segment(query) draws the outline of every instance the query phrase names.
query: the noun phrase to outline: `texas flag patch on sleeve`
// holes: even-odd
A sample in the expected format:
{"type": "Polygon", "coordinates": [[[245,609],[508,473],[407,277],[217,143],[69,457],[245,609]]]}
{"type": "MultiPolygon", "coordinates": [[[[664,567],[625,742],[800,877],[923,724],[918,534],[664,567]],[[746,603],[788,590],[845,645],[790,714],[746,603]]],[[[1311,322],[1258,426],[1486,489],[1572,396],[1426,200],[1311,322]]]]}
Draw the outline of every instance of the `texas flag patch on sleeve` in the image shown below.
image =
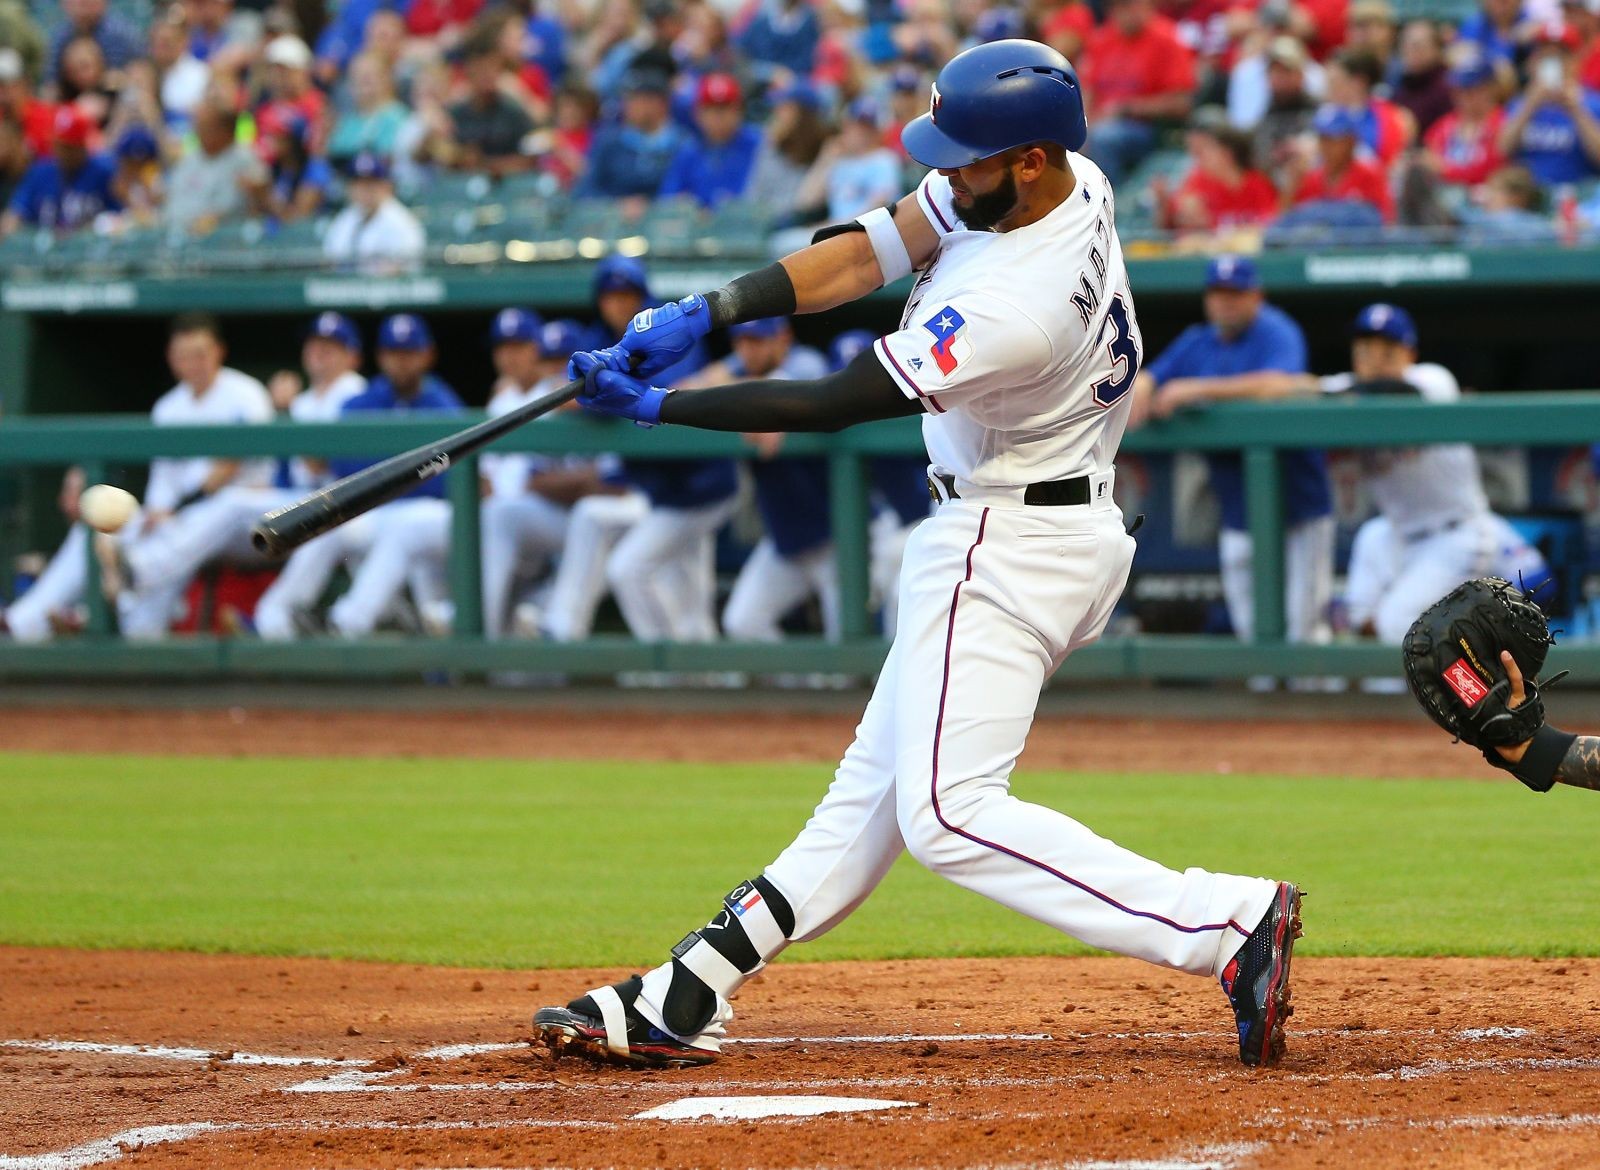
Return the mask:
{"type": "Polygon", "coordinates": [[[953,307],[946,306],[922,325],[935,338],[930,352],[942,374],[948,375],[955,371],[962,362],[971,359],[973,351],[964,319],[953,307]]]}

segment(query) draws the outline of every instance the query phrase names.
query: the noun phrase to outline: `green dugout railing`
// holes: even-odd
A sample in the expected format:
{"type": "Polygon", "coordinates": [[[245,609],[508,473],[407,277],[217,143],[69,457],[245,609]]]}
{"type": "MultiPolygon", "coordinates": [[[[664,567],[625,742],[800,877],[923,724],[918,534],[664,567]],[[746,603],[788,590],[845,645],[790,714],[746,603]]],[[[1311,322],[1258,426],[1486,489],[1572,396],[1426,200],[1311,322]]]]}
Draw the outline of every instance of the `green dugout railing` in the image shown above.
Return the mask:
{"type": "MultiPolygon", "coordinates": [[[[360,643],[321,638],[288,645],[199,636],[132,644],[115,638],[91,570],[91,626],[83,636],[37,647],[0,641],[0,675],[11,677],[111,675],[190,677],[238,675],[396,675],[435,671],[472,673],[523,671],[602,675],[635,670],[871,673],[881,662],[886,645],[871,632],[868,605],[866,460],[874,456],[922,453],[919,423],[910,418],[860,427],[833,436],[791,435],[784,454],[826,457],[843,609],[841,641],[795,638],[778,646],[719,643],[700,645],[646,644],[615,636],[566,645],[524,640],[486,641],[481,636],[476,459],[464,461],[451,472],[449,494],[455,508],[450,574],[456,603],[456,631],[448,638],[374,638],[360,643]]],[[[1436,442],[1567,447],[1600,441],[1600,392],[1479,395],[1446,407],[1422,402],[1347,398],[1213,406],[1129,434],[1122,447],[1129,452],[1240,450],[1243,456],[1249,526],[1254,546],[1255,636],[1250,644],[1220,637],[1146,636],[1105,640],[1072,656],[1064,674],[1080,678],[1227,678],[1256,674],[1353,676],[1397,673],[1397,649],[1363,642],[1308,646],[1284,643],[1283,514],[1279,452],[1292,449],[1381,447],[1436,442]]],[[[81,464],[90,482],[114,480],[116,468],[141,466],[159,455],[375,457],[433,440],[464,424],[461,418],[222,427],[154,427],[146,420],[115,415],[13,418],[0,423],[0,468],[81,464]]],[[[657,457],[750,456],[739,436],[667,427],[651,431],[568,415],[526,427],[494,445],[496,451],[602,453],[657,457]]],[[[1600,679],[1600,645],[1558,646],[1555,658],[1581,676],[1600,679]]]]}

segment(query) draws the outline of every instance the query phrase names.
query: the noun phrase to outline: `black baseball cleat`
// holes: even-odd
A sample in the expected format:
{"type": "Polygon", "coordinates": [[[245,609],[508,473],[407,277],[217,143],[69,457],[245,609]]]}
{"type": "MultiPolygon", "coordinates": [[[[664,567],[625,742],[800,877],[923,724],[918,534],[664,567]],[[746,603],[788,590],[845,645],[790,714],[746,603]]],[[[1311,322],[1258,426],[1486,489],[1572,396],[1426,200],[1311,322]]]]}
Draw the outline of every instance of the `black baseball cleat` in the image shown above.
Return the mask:
{"type": "Polygon", "coordinates": [[[625,982],[594,990],[570,1002],[566,1007],[549,1007],[538,1010],[533,1017],[533,1030],[557,1059],[569,1051],[593,1061],[634,1067],[667,1068],[696,1066],[712,1063],[718,1057],[715,1051],[694,1047],[652,1025],[635,1010],[634,1004],[642,988],[642,979],[637,974],[625,982]]]}
{"type": "Polygon", "coordinates": [[[1293,943],[1302,933],[1300,914],[1301,892],[1292,883],[1280,882],[1267,912],[1220,975],[1220,982],[1236,1017],[1241,1061],[1246,1065],[1267,1067],[1275,1064],[1285,1055],[1285,1022],[1293,1014],[1290,985],[1290,969],[1293,943]]]}

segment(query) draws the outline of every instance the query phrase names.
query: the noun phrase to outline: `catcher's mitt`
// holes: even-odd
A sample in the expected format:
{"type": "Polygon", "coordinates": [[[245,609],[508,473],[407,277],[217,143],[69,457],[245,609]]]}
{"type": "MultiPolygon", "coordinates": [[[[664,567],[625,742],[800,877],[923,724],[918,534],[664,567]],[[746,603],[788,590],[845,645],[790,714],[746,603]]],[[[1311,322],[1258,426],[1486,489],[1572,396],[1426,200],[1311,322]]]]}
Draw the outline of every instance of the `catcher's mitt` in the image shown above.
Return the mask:
{"type": "Polygon", "coordinates": [[[1430,719],[1457,738],[1481,749],[1517,744],[1531,739],[1545,722],[1544,708],[1536,678],[1553,640],[1543,613],[1528,595],[1501,578],[1487,577],[1466,582],[1427,609],[1410,628],[1402,644],[1408,687],[1430,719]],[[1523,703],[1513,709],[1507,705],[1510,684],[1500,660],[1501,650],[1509,650],[1525,678],[1523,703]]]}

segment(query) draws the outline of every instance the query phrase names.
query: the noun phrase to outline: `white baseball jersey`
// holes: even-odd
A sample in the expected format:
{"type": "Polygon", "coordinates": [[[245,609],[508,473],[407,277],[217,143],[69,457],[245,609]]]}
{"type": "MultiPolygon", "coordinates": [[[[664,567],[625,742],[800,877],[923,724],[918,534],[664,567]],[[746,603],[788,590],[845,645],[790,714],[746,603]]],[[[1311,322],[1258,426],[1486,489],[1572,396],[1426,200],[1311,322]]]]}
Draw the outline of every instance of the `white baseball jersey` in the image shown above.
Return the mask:
{"type": "Polygon", "coordinates": [[[1037,223],[1005,233],[963,230],[953,208],[948,180],[934,172],[917,191],[918,202],[940,236],[939,248],[912,288],[899,330],[877,341],[874,352],[904,393],[924,407],[923,434],[935,471],[981,487],[1011,488],[1109,470],[1128,417],[1127,399],[1143,352],[1115,223],[1112,192],[1104,175],[1089,159],[1068,155],[1078,183],[1071,196],[1037,223]]]}
{"type": "MultiPolygon", "coordinates": [[[[1467,443],[1449,443],[1415,447],[1374,449],[1363,452],[1363,465],[1376,507],[1402,539],[1436,530],[1452,521],[1468,519],[1489,512],[1475,450],[1467,443]]],[[[1459,400],[1461,391],[1451,371],[1431,362],[1409,366],[1402,377],[1429,402],[1447,403],[1459,400]]],[[[1347,391],[1354,383],[1354,376],[1348,373],[1321,379],[1324,392],[1337,393],[1347,391]]]]}
{"type": "MultiPolygon", "coordinates": [[[[367,381],[361,374],[347,370],[322,390],[305,389],[290,402],[289,415],[295,422],[310,423],[337,421],[345,401],[366,390],[367,381]]],[[[312,489],[331,482],[331,474],[325,470],[317,472],[304,458],[296,457],[289,463],[289,478],[291,486],[298,489],[312,489]]]]}
{"type": "MultiPolygon", "coordinates": [[[[205,393],[197,395],[187,383],[180,382],[160,398],[152,409],[152,420],[156,425],[270,423],[275,414],[268,392],[259,380],[225,366],[205,393]]],[[[214,461],[209,457],[159,458],[152,462],[144,503],[147,509],[166,512],[187,495],[200,487],[211,473],[214,461]]],[[[274,461],[269,458],[245,461],[232,482],[239,487],[268,487],[273,481],[274,461]]]]}
{"type": "MultiPolygon", "coordinates": [[[[618,456],[608,454],[597,456],[490,452],[480,458],[481,474],[489,480],[494,497],[514,498],[529,494],[529,478],[539,471],[552,468],[576,469],[594,463],[604,475],[619,468],[618,456]]],[[[526,389],[509,379],[502,379],[497,382],[486,408],[489,417],[499,417],[564,385],[565,376],[551,376],[526,389]]],[[[560,411],[547,413],[534,420],[534,424],[560,416],[560,411]]]]}

